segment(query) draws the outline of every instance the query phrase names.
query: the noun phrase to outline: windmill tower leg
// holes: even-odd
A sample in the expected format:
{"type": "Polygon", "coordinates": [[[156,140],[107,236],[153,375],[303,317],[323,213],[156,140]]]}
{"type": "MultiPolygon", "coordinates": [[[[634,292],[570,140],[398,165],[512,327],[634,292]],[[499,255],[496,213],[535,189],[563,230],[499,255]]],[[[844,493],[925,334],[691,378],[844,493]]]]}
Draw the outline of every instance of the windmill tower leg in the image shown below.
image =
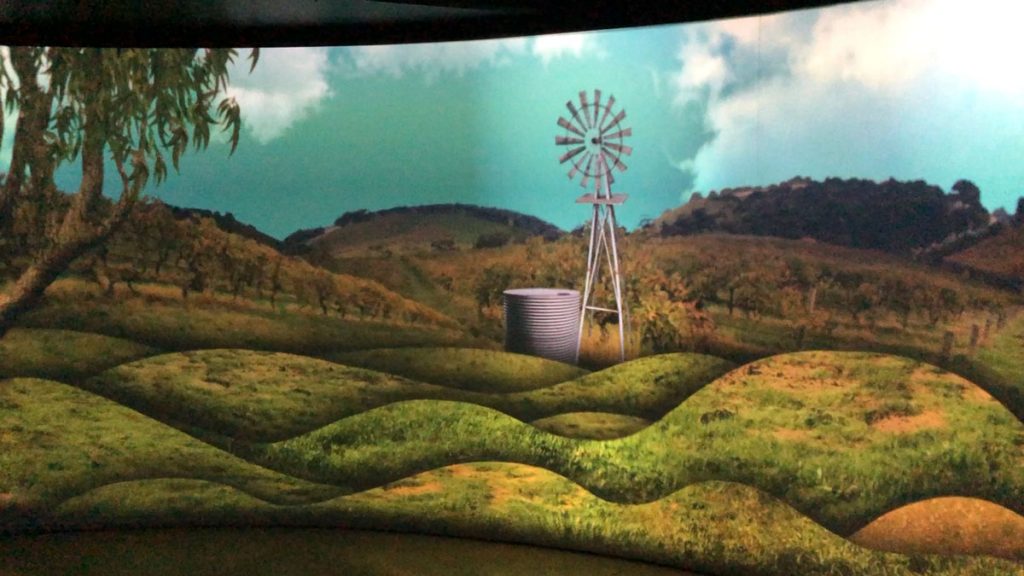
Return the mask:
{"type": "Polygon", "coordinates": [[[584,292],[582,298],[580,316],[580,323],[577,341],[577,346],[575,359],[578,364],[579,358],[583,333],[591,290],[596,279],[596,264],[600,255],[598,240],[599,217],[599,205],[594,203],[590,231],[590,239],[588,248],[587,267],[584,292]]]}
{"type": "Polygon", "coordinates": [[[625,361],[625,322],[620,270],[616,238],[616,223],[614,206],[610,205],[607,207],[608,213],[607,221],[609,226],[610,242],[610,254],[612,261],[612,278],[618,318],[620,353],[620,361],[625,361]]]}
{"type": "Polygon", "coordinates": [[[616,237],[616,224],[614,207],[610,205],[606,206],[595,203],[593,207],[591,226],[590,243],[588,247],[587,272],[581,306],[580,323],[577,341],[576,361],[578,362],[581,348],[583,330],[588,314],[595,310],[617,313],[620,350],[620,361],[625,361],[625,312],[616,237]],[[610,309],[592,305],[591,300],[595,286],[599,279],[602,256],[607,258],[615,302],[615,309],[610,309]]]}

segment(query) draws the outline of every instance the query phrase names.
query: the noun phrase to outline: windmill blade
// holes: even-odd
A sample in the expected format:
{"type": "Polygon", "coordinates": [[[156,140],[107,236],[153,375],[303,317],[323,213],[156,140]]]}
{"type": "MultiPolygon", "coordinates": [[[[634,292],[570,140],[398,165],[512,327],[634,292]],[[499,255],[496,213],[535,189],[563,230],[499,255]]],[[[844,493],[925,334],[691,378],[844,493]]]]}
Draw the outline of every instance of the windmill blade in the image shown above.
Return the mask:
{"type": "Polygon", "coordinates": [[[603,163],[603,154],[600,153],[595,154],[594,181],[594,185],[593,185],[595,196],[601,197],[602,184],[605,172],[602,167],[603,163]]]}
{"type": "Polygon", "coordinates": [[[560,164],[564,163],[587,149],[585,146],[579,146],[575,148],[568,151],[561,156],[559,160],[560,164]]]}
{"type": "Polygon", "coordinates": [[[609,186],[615,182],[612,169],[608,164],[605,153],[601,153],[600,157],[600,161],[603,168],[602,172],[605,174],[608,181],[609,186]]]}
{"type": "Polygon", "coordinates": [[[632,147],[609,142],[605,142],[601,145],[603,146],[619,152],[620,154],[631,155],[632,147]]]}
{"type": "Polygon", "coordinates": [[[604,132],[619,124],[626,116],[626,111],[622,110],[617,114],[609,125],[602,130],[601,135],[603,136],[604,132]]]}
{"type": "Polygon", "coordinates": [[[601,110],[601,89],[595,89],[594,110],[594,114],[593,119],[592,126],[598,126],[599,115],[601,110]]]}
{"type": "Polygon", "coordinates": [[[587,129],[590,129],[590,124],[588,108],[588,101],[586,91],[580,91],[579,95],[581,106],[582,116],[587,129]]]}
{"type": "Polygon", "coordinates": [[[566,102],[566,106],[572,115],[572,119],[580,129],[578,133],[582,136],[584,131],[588,130],[588,126],[580,119],[580,111],[571,100],[566,102]]]}
{"type": "Polygon", "coordinates": [[[628,137],[632,135],[632,131],[631,126],[630,128],[626,128],[614,133],[603,136],[604,139],[610,139],[623,138],[628,137]]]}
{"type": "Polygon", "coordinates": [[[581,138],[575,138],[567,136],[556,136],[555,141],[556,145],[569,145],[582,144],[586,141],[581,138]]]}
{"type": "Polygon", "coordinates": [[[629,167],[623,163],[619,157],[609,154],[614,161],[614,168],[619,170],[622,172],[626,171],[629,167]]]}
{"type": "Polygon", "coordinates": [[[581,137],[585,137],[584,133],[574,125],[562,117],[559,117],[558,122],[559,126],[568,130],[576,134],[581,137]]]}
{"type": "Polygon", "coordinates": [[[588,155],[587,163],[587,167],[583,172],[584,175],[581,182],[581,187],[587,188],[587,184],[591,175],[591,168],[594,157],[593,155],[588,155]]]}
{"type": "Polygon", "coordinates": [[[600,121],[598,125],[602,135],[606,128],[604,125],[616,101],[614,95],[611,95],[604,109],[604,112],[600,121]]]}
{"type": "Polygon", "coordinates": [[[568,173],[568,179],[573,180],[577,174],[579,174],[582,168],[581,169],[582,158],[581,160],[573,161],[572,166],[568,173]]]}

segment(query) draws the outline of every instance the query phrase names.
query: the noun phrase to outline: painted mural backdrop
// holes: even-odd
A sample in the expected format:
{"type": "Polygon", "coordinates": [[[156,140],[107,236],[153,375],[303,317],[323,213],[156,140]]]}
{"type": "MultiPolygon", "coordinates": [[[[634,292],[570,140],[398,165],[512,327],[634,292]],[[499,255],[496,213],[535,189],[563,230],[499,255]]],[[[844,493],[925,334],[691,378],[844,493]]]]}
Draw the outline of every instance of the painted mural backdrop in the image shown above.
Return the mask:
{"type": "Polygon", "coordinates": [[[0,567],[21,574],[23,535],[42,530],[158,526],[337,526],[480,538],[600,553],[684,570],[737,574],[1019,574],[1024,567],[1024,162],[1024,77],[1019,72],[1019,10],[1010,3],[907,1],[868,3],[700,24],[449,44],[216,51],[2,48],[0,90],[6,103],[0,152],[0,528],[0,567]],[[589,209],[573,203],[580,185],[567,179],[554,141],[567,99],[595,87],[615,96],[633,130],[631,155],[614,188],[631,196],[618,212],[627,315],[602,315],[584,329],[579,366],[503,352],[502,292],[519,287],[582,288],[589,209]],[[618,323],[627,333],[627,361],[618,362],[618,323]]]}

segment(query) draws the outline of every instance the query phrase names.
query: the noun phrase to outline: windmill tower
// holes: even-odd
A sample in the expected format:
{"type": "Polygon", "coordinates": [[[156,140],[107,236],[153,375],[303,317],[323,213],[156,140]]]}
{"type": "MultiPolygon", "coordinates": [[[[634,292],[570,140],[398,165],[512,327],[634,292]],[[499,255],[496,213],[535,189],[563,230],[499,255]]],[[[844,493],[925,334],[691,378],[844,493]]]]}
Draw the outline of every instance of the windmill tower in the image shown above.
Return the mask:
{"type": "Polygon", "coordinates": [[[624,171],[628,168],[622,161],[622,157],[631,154],[632,148],[623,143],[625,138],[632,135],[632,130],[621,125],[626,116],[625,110],[615,112],[615,96],[609,96],[606,102],[602,102],[602,92],[594,89],[592,101],[586,91],[579,92],[579,105],[570,100],[565,103],[571,118],[559,117],[557,124],[566,131],[555,138],[556,145],[569,148],[559,158],[560,164],[570,163],[568,178],[573,181],[579,175],[582,189],[593,190],[576,199],[577,204],[591,204],[592,211],[586,273],[576,350],[576,360],[578,361],[584,325],[588,314],[597,311],[617,314],[621,361],[625,359],[625,314],[622,284],[616,238],[615,207],[624,203],[628,195],[611,193],[615,170],[624,171]],[[606,262],[615,300],[613,308],[592,303],[595,287],[601,279],[602,262],[606,262]]]}

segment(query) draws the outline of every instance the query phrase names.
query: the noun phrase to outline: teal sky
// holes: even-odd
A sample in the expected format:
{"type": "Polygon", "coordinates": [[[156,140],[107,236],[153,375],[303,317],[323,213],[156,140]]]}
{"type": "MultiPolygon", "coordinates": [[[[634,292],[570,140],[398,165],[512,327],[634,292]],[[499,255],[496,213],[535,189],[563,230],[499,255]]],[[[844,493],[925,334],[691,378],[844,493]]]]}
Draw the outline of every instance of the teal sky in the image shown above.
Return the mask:
{"type": "MultiPolygon", "coordinates": [[[[628,171],[616,177],[615,191],[631,194],[619,216],[630,227],[679,204],[695,191],[774,183],[796,176],[922,179],[948,191],[957,179],[968,178],[980,186],[985,206],[1013,210],[1024,188],[1024,80],[1018,60],[1024,46],[1012,23],[1021,21],[1015,4],[994,1],[989,8],[957,1],[921,0],[866,3],[737,20],[536,38],[382,47],[301,48],[265,51],[254,74],[241,65],[232,75],[232,90],[240,102],[247,128],[233,157],[221,142],[183,159],[181,172],[149,192],[169,203],[228,212],[279,238],[301,228],[328,225],[345,211],[459,201],[531,213],[569,230],[589,216],[573,199],[583,191],[558,162],[556,121],[579,91],[598,88],[615,96],[634,132],[628,171]]],[[[61,172],[61,187],[74,190],[77,181],[72,169],[61,172]]]]}

